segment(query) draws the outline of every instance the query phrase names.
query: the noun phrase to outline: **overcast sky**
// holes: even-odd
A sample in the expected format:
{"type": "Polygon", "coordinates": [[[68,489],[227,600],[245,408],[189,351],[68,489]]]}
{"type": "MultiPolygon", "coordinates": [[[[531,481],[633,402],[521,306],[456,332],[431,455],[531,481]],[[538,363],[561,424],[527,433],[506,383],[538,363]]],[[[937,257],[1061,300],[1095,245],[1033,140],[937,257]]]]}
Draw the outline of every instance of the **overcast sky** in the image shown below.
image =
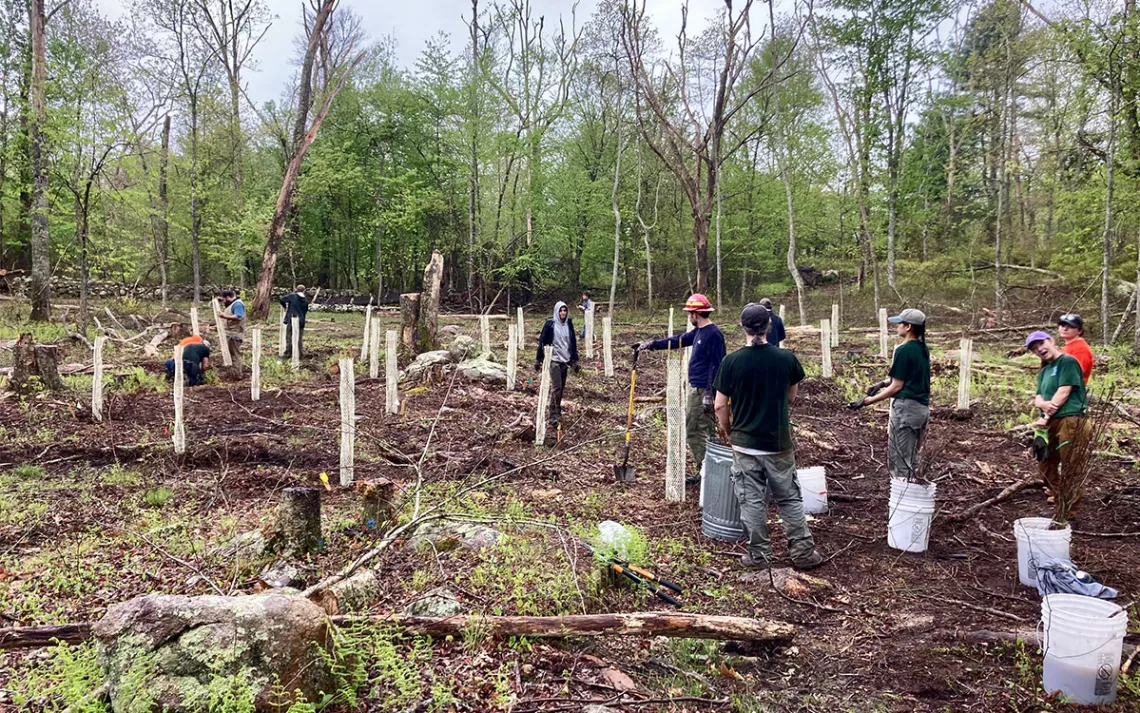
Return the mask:
{"type": "MultiPolygon", "coordinates": [[[[471,16],[470,0],[342,0],[342,6],[350,7],[362,18],[364,27],[373,41],[388,36],[396,38],[398,59],[404,67],[411,67],[423,49],[427,40],[442,31],[448,35],[456,52],[462,50],[467,31],[463,18],[471,16]]],[[[282,91],[295,69],[291,62],[293,54],[293,39],[300,31],[301,3],[297,0],[265,0],[276,19],[255,52],[256,68],[246,73],[245,78],[251,98],[259,104],[280,98],[282,91]]],[[[673,37],[679,32],[682,0],[647,0],[648,13],[664,37],[673,37]]],[[[559,15],[569,27],[572,0],[532,0],[533,14],[546,16],[548,28],[559,15]]],[[[695,35],[723,4],[723,0],[690,0],[690,32],[695,35]]],[[[101,9],[113,21],[123,14],[123,0],[94,0],[101,9]]],[[[576,12],[576,22],[580,26],[588,20],[597,4],[596,0],[581,0],[576,12]]],[[[482,8],[490,5],[490,0],[480,0],[482,8]]]]}

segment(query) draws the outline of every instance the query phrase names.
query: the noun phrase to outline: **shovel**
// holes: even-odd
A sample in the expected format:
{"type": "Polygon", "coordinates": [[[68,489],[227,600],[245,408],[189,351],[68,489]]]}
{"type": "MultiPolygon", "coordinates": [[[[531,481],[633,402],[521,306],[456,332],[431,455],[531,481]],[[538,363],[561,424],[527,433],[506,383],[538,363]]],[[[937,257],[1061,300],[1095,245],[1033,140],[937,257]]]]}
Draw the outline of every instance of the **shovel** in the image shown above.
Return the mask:
{"type": "Polygon", "coordinates": [[[631,432],[634,413],[636,374],[636,364],[640,350],[635,350],[631,370],[630,385],[627,418],[627,427],[625,435],[625,441],[624,458],[622,464],[613,466],[616,482],[631,482],[635,480],[636,468],[628,463],[629,459],[631,442],[631,432]]]}

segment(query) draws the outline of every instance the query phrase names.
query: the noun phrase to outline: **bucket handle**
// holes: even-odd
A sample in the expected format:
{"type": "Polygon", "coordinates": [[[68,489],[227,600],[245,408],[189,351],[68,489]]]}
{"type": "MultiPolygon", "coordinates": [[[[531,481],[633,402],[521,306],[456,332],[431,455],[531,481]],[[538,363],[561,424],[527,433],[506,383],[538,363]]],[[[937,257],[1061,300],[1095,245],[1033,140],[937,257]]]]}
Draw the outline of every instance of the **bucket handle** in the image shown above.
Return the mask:
{"type": "MultiPolygon", "coordinates": [[[[1054,655],[1053,658],[1059,660],[1065,660],[1084,657],[1097,652],[1117,639],[1118,637],[1112,636],[1099,645],[1083,653],[1061,656],[1054,655]]],[[[1035,632],[1038,638],[1038,647],[1042,652],[1043,656],[1049,655],[1048,649],[1044,645],[1044,616],[1038,622],[1035,632]]]]}

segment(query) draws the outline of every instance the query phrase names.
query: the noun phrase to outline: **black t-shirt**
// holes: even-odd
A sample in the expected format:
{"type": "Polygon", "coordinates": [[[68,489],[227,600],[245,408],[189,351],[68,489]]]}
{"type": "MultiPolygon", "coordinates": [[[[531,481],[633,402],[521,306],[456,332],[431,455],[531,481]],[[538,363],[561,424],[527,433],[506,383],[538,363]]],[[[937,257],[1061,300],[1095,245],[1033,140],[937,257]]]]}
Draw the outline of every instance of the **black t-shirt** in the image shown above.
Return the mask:
{"type": "Polygon", "coordinates": [[[200,365],[203,358],[209,357],[210,353],[209,347],[201,343],[192,343],[183,347],[182,355],[183,361],[189,361],[200,365]]]}
{"type": "Polygon", "coordinates": [[[897,399],[911,399],[929,407],[931,370],[929,356],[924,350],[923,344],[916,340],[909,340],[896,348],[889,374],[892,379],[898,379],[903,382],[902,390],[894,397],[897,399]]]}
{"type": "Polygon", "coordinates": [[[767,344],[759,346],[746,346],[728,355],[722,363],[715,382],[715,389],[731,398],[732,421],[731,444],[747,448],[770,452],[782,452],[794,449],[790,428],[788,394],[789,388],[803,380],[805,372],[793,352],[767,344]]]}

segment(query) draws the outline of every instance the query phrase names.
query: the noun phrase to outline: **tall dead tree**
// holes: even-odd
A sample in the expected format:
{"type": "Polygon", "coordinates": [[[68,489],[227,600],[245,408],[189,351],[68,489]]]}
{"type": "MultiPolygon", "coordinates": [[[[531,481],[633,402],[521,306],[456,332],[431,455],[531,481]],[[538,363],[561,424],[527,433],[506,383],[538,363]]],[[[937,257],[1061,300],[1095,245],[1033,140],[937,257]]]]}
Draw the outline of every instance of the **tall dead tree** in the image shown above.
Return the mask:
{"type": "Polygon", "coordinates": [[[737,12],[731,0],[725,0],[722,34],[719,38],[724,54],[715,60],[717,69],[711,97],[701,96],[702,82],[698,71],[690,66],[693,47],[687,33],[687,6],[682,6],[682,23],[678,38],[678,67],[669,67],[666,77],[655,77],[646,42],[651,33],[646,20],[646,0],[628,0],[622,9],[623,19],[622,38],[635,90],[635,109],[643,140],[674,175],[691,211],[696,269],[695,291],[704,292],[708,289],[710,268],[708,246],[721,160],[733,154],[753,133],[747,132],[746,137],[726,150],[723,144],[727,125],[756,95],[776,82],[780,67],[789,55],[784,56],[750,87],[736,87],[764,35],[753,38],[749,21],[753,0],[745,0],[737,12]],[[671,102],[670,95],[678,94],[679,102],[671,102]]]}
{"type": "Polygon", "coordinates": [[[293,200],[293,193],[304,157],[315,138],[336,96],[344,86],[355,67],[363,57],[363,52],[348,60],[354,48],[352,42],[342,48],[341,55],[329,63],[329,67],[340,67],[340,72],[330,71],[326,73],[323,102],[310,125],[307,118],[312,104],[314,67],[326,33],[331,26],[329,20],[337,0],[320,0],[314,8],[311,22],[307,23],[308,39],[299,83],[297,117],[293,133],[293,154],[286,167],[263,253],[261,270],[256,286],[253,311],[264,318],[268,315],[277,259],[293,200]]]}
{"type": "Polygon", "coordinates": [[[45,5],[44,0],[30,0],[28,7],[32,54],[31,61],[29,129],[33,175],[31,201],[31,255],[32,259],[31,276],[31,319],[39,321],[49,321],[51,316],[50,278],[51,274],[48,217],[49,189],[45,127],[47,122],[46,89],[45,5]]]}

